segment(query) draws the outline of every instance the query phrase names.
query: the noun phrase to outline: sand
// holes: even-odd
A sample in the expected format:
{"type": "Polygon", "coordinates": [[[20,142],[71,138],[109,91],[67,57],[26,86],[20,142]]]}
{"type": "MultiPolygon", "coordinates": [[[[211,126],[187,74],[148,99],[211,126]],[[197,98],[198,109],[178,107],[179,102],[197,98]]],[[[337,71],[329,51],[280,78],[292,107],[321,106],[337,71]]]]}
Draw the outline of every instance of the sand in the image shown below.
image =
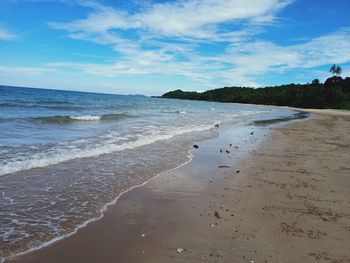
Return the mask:
{"type": "Polygon", "coordinates": [[[277,127],[266,137],[251,135],[248,142],[230,146],[230,135],[234,131],[224,127],[219,129],[228,129],[218,137],[198,143],[200,148],[193,150],[194,157],[192,161],[178,169],[164,173],[144,186],[135,189],[122,196],[116,205],[112,206],[101,220],[94,222],[74,235],[48,247],[13,260],[13,262],[129,262],[316,262],[350,262],[350,116],[334,114],[316,114],[314,118],[277,127]],[[261,143],[256,151],[248,146],[261,143]]]}

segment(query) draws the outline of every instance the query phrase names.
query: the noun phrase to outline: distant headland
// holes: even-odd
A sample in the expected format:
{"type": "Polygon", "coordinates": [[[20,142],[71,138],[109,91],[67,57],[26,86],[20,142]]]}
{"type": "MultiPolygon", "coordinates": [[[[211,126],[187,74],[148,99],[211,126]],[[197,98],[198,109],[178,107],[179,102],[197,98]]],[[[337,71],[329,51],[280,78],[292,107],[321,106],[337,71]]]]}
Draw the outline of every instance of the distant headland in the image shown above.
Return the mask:
{"type": "Polygon", "coordinates": [[[180,89],[163,94],[161,98],[181,99],[192,100],[198,100],[235,103],[260,104],[268,105],[287,106],[305,108],[317,108],[321,109],[325,108],[344,109],[350,110],[350,77],[342,78],[341,76],[342,70],[340,66],[333,65],[329,71],[334,75],[329,78],[322,84],[318,79],[314,79],[311,83],[305,84],[291,84],[261,88],[241,87],[225,87],[206,91],[202,93],[196,92],[187,92],[180,89]]]}

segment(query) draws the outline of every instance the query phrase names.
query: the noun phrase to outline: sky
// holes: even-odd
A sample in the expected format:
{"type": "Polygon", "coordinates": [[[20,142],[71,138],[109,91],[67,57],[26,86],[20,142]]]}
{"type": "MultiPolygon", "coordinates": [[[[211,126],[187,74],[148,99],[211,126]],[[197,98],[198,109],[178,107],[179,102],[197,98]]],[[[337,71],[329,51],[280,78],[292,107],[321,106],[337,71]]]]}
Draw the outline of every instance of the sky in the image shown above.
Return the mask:
{"type": "Polygon", "coordinates": [[[329,69],[334,63],[343,67],[343,76],[350,76],[350,0],[194,0],[110,0],[0,0],[0,84],[6,85],[126,94],[160,95],[170,90],[178,89],[200,91],[227,86],[242,86],[259,87],[292,83],[307,83],[318,77],[322,82],[330,76],[329,69]]]}

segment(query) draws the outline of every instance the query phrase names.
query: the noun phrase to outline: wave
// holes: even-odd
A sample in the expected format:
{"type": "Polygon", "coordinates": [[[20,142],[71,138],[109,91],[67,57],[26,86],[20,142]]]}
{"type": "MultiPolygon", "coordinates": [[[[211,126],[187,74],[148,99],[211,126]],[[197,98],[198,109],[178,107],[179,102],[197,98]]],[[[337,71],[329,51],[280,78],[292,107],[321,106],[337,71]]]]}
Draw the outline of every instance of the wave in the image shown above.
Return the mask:
{"type": "Polygon", "coordinates": [[[40,105],[41,104],[48,105],[46,104],[52,105],[50,104],[58,105],[56,104],[64,105],[68,105],[72,103],[68,101],[52,100],[42,100],[40,101],[35,102],[40,105]]]}
{"type": "Polygon", "coordinates": [[[1,108],[12,107],[10,108],[14,107],[18,107],[18,104],[14,103],[0,103],[0,108],[1,108]]]}
{"type": "Polygon", "coordinates": [[[171,139],[175,136],[193,132],[199,132],[212,129],[214,125],[204,125],[200,126],[195,126],[176,128],[166,131],[158,131],[148,136],[144,136],[140,135],[135,141],[129,141],[122,144],[116,144],[107,140],[103,145],[89,146],[81,148],[74,148],[70,145],[65,148],[54,147],[40,153],[32,154],[30,158],[18,161],[17,160],[8,162],[1,166],[0,171],[0,176],[36,168],[44,167],[57,164],[75,159],[82,158],[95,157],[103,154],[107,154],[151,144],[158,141],[171,139]]]}
{"type": "Polygon", "coordinates": [[[45,241],[38,245],[30,248],[24,251],[17,253],[13,253],[3,258],[0,255],[0,263],[2,263],[6,260],[10,261],[15,257],[25,255],[29,253],[49,246],[56,242],[69,237],[77,233],[80,229],[84,228],[90,224],[99,220],[104,217],[106,213],[110,206],[115,205],[123,195],[133,190],[141,187],[156,179],[158,177],[168,172],[173,171],[189,163],[193,159],[193,155],[190,148],[187,152],[187,160],[179,164],[173,168],[168,169],[156,174],[152,177],[142,182],[135,185],[131,186],[127,189],[121,192],[110,201],[106,203],[99,209],[99,213],[98,215],[88,219],[77,225],[73,230],[68,233],[54,237],[51,240],[45,241]]]}
{"type": "Polygon", "coordinates": [[[104,115],[91,115],[71,116],[59,116],[61,115],[51,116],[37,117],[33,118],[34,121],[42,123],[56,123],[60,124],[65,123],[69,123],[79,121],[109,121],[118,120],[130,117],[134,117],[133,116],[124,114],[106,114],[104,115]]]}
{"type": "Polygon", "coordinates": [[[38,104],[28,103],[0,103],[0,108],[28,108],[29,110],[31,109],[40,108],[58,110],[62,110],[66,111],[70,110],[72,111],[83,110],[83,107],[79,106],[71,105],[62,103],[60,104],[53,104],[55,103],[49,104],[44,104],[36,103],[38,104]]]}

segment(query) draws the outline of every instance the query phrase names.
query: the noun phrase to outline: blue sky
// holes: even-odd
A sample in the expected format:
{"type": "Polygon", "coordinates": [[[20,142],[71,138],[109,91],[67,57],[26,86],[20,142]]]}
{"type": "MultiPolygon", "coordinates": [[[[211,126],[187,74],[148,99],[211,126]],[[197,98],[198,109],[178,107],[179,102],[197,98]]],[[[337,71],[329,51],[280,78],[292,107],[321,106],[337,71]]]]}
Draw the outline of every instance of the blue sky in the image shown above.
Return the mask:
{"type": "Polygon", "coordinates": [[[340,64],[344,70],[343,76],[350,76],[350,0],[327,1],[323,0],[177,0],[170,1],[152,0],[117,0],[113,1],[99,0],[53,0],[49,1],[35,0],[0,0],[0,84],[11,85],[128,94],[139,93],[149,95],[159,95],[169,90],[178,89],[199,91],[226,86],[251,86],[255,87],[291,83],[306,83],[317,77],[323,82],[329,75],[328,70],[332,64],[340,64]]]}

